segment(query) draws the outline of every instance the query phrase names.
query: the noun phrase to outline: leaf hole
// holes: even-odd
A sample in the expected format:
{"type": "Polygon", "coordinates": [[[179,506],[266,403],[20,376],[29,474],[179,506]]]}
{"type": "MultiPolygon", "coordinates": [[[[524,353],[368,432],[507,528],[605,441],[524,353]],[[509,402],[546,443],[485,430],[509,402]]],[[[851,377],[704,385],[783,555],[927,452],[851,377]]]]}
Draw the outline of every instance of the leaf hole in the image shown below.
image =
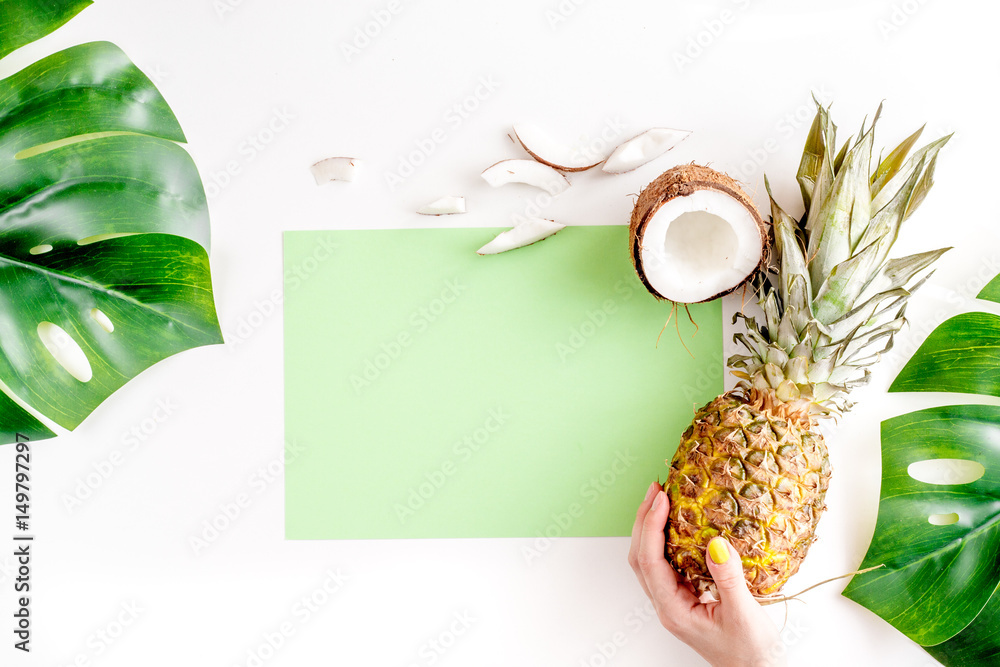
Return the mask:
{"type": "Polygon", "coordinates": [[[956,513],[946,513],[944,514],[933,514],[928,517],[928,522],[933,525],[940,526],[956,524],[959,520],[959,515],[956,513]]]}
{"type": "Polygon", "coordinates": [[[914,479],[928,484],[941,485],[955,485],[972,483],[983,477],[986,471],[984,466],[975,461],[960,459],[930,459],[913,463],[908,466],[907,472],[914,479]]]}
{"type": "Polygon", "coordinates": [[[43,254],[49,252],[53,250],[53,246],[49,244],[40,244],[29,249],[29,254],[34,255],[38,255],[43,254]]]}
{"type": "Polygon", "coordinates": [[[114,324],[104,312],[96,308],[92,308],[90,311],[90,315],[106,332],[111,333],[114,331],[114,324]]]}
{"type": "Polygon", "coordinates": [[[39,338],[48,351],[61,366],[76,379],[82,382],[87,382],[93,377],[93,371],[85,353],[76,341],[60,327],[50,322],[40,322],[37,328],[39,338]]]}

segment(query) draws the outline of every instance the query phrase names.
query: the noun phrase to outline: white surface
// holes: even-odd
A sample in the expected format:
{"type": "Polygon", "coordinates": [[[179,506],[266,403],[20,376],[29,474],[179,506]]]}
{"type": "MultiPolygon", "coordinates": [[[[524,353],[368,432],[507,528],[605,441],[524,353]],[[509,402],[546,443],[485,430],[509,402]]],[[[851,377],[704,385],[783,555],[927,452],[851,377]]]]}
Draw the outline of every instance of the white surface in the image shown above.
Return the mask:
{"type": "MultiPolygon", "coordinates": [[[[871,537],[878,493],[878,420],[950,399],[946,396],[885,396],[884,387],[916,344],[950,313],[975,307],[968,299],[1000,266],[992,177],[996,156],[995,32],[1000,6],[987,2],[739,0],[695,3],[565,0],[482,3],[434,0],[336,2],[240,0],[103,0],[55,34],[15,54],[2,65],[4,73],[73,43],[104,38],[117,43],[155,80],[179,117],[212,197],[214,281],[227,346],[196,349],[154,367],[109,400],[74,433],[34,447],[35,649],[30,658],[13,651],[7,626],[0,662],[13,665],[240,665],[286,622],[293,633],[264,665],[700,665],[699,658],[643,614],[644,599],[626,563],[626,539],[558,539],[530,566],[520,551],[534,540],[283,542],[281,231],[298,229],[506,225],[511,214],[538,214],[574,224],[626,223],[633,195],[665,168],[695,159],[741,178],[763,204],[762,166],[789,213],[800,212],[794,172],[812,111],[810,91],[835,100],[834,116],[847,136],[886,99],[879,144],[894,143],[926,121],[928,139],[956,129],[957,136],[940,158],[937,188],[911,222],[897,252],[956,245],[910,311],[914,324],[830,440],[836,470],[818,543],[789,591],[857,567],[871,537]],[[528,117],[568,143],[582,135],[612,144],[651,126],[689,127],[695,134],[660,160],[622,177],[590,172],[572,176],[575,187],[552,203],[523,185],[491,189],[478,174],[496,160],[524,156],[505,134],[513,122],[528,117]],[[366,166],[356,182],[315,187],[308,166],[329,155],[356,155],[366,166]],[[250,502],[210,546],[196,555],[188,540],[243,493],[250,502]],[[441,192],[460,192],[471,201],[466,217],[427,219],[413,210],[441,192]],[[321,587],[330,569],[350,577],[340,590],[308,616],[294,605],[321,587]],[[95,468],[112,472],[74,512],[62,502],[95,468]],[[379,31],[349,62],[340,49],[368,24],[379,31]],[[136,616],[108,648],[96,631],[136,616]],[[429,641],[448,642],[452,625],[463,632],[443,655],[434,656],[429,641]],[[383,174],[408,168],[414,172],[391,192],[383,174]],[[618,632],[625,641],[609,662],[601,659],[618,632]],[[686,48],[693,61],[677,63],[686,48]]],[[[842,582],[817,591],[788,609],[792,665],[933,665],[921,650],[867,611],[838,596],[842,582]]],[[[0,497],[12,499],[13,448],[0,449],[0,497]]],[[[1,559],[4,624],[12,611],[9,555],[1,559]]]]}

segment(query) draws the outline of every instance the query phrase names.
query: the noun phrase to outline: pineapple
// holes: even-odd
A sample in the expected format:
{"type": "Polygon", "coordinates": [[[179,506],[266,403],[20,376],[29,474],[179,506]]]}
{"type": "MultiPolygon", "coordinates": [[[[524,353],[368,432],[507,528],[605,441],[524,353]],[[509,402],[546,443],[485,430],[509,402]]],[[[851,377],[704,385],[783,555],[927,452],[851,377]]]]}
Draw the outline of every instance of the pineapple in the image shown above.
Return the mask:
{"type": "Polygon", "coordinates": [[[728,359],[739,381],[735,389],[718,397],[697,412],[674,455],[665,487],[671,503],[667,535],[667,557],[699,593],[715,590],[705,563],[705,549],[712,536],[723,535],[739,550],[751,592],[758,596],[774,594],[797,571],[813,540],[832,473],[827,448],[819,426],[823,419],[849,410],[848,392],[868,381],[870,365],[892,346],[894,334],[903,326],[906,300],[929,276],[926,270],[947,248],[892,260],[887,257],[902,224],[917,208],[930,189],[938,152],[949,137],[939,139],[908,156],[922,132],[918,130],[874,166],[872,152],[877,113],[871,125],[835,151],[835,129],[827,109],[818,104],[797,174],[806,213],[796,222],[776,202],[765,180],[771,204],[774,265],[756,278],[764,322],[737,313],[748,329],[734,338],[748,353],[728,359]]]}

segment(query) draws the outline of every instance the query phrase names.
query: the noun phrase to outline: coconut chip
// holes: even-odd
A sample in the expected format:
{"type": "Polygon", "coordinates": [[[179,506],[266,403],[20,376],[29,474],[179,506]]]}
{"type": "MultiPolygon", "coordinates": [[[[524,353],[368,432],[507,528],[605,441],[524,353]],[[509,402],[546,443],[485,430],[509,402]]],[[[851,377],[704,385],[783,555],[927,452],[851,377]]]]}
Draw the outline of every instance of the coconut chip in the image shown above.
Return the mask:
{"type": "Polygon", "coordinates": [[[510,183],[523,183],[543,189],[551,195],[557,195],[569,188],[570,184],[566,177],[550,166],[533,160],[519,159],[511,159],[501,161],[484,170],[481,175],[491,186],[496,187],[510,183]]]}
{"type": "Polygon", "coordinates": [[[317,185],[321,185],[327,182],[334,181],[342,181],[351,182],[354,180],[359,162],[357,159],[348,157],[332,157],[319,161],[311,166],[311,170],[317,185]]]}
{"type": "Polygon", "coordinates": [[[480,255],[496,254],[529,245],[546,238],[561,230],[567,226],[547,219],[529,217],[511,229],[500,233],[491,241],[476,251],[480,255]]]}
{"type": "Polygon", "coordinates": [[[416,211],[418,214],[429,215],[436,215],[462,214],[466,213],[466,207],[465,198],[460,196],[444,196],[422,207],[416,211]]]}
{"type": "Polygon", "coordinates": [[[561,171],[572,172],[583,171],[595,167],[606,159],[607,155],[593,156],[576,149],[571,149],[557,142],[537,126],[528,124],[515,124],[513,128],[515,136],[525,151],[537,161],[561,171]]]}
{"type": "Polygon", "coordinates": [[[619,174],[631,171],[657,158],[666,153],[692,133],[688,131],[663,128],[653,128],[619,145],[606,160],[601,170],[607,173],[619,174]]]}

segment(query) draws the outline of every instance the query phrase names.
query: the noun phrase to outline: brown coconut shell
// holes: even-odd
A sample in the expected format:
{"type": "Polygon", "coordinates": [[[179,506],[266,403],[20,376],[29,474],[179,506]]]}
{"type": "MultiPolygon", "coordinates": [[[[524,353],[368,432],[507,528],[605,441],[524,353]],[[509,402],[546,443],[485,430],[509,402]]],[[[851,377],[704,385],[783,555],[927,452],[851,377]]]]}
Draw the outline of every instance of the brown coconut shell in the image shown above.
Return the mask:
{"type": "Polygon", "coordinates": [[[573,173],[585,171],[593,168],[599,165],[607,159],[607,156],[601,158],[590,164],[582,166],[572,166],[562,165],[546,159],[531,149],[518,134],[514,129],[514,136],[525,152],[529,154],[536,161],[551,167],[562,172],[573,173]]]}
{"type": "Polygon", "coordinates": [[[756,268],[740,283],[698,303],[711,301],[731,293],[749,281],[767,262],[768,228],[752,200],[734,179],[723,173],[704,166],[692,163],[674,167],[666,171],[648,185],[640,194],[633,208],[630,223],[629,240],[632,263],[641,282],[654,297],[661,300],[670,300],[655,289],[649,281],[643,268],[641,254],[641,242],[648,222],[661,206],[678,197],[684,197],[703,190],[714,190],[735,199],[750,213],[760,233],[761,258],[756,268]]]}

